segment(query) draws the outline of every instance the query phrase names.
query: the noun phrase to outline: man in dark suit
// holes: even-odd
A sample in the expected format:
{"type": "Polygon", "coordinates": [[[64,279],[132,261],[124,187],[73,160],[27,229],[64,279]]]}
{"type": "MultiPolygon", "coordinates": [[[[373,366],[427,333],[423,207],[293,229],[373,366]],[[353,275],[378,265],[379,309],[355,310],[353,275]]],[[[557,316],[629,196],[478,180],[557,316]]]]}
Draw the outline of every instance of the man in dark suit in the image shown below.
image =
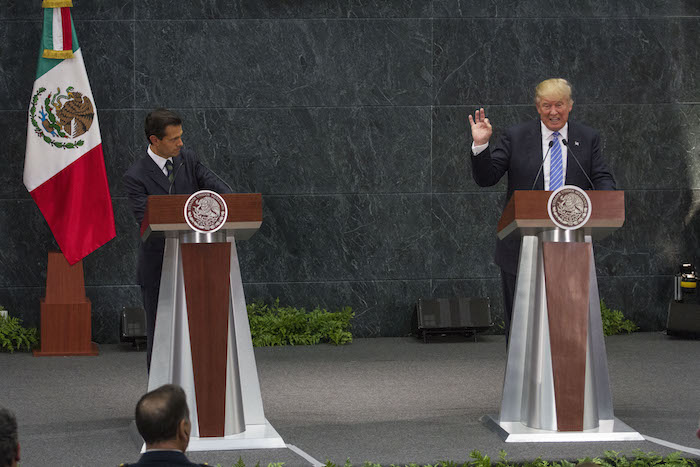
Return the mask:
{"type": "Polygon", "coordinates": [[[185,392],[179,385],[166,384],[142,396],[136,405],[135,414],[135,420],[138,431],[146,443],[146,451],[135,464],[120,464],[124,467],[169,466],[198,466],[207,464],[195,464],[190,462],[184,453],[189,443],[191,426],[185,392]]]}
{"type": "MultiPolygon", "coordinates": [[[[507,172],[508,176],[506,204],[516,190],[553,190],[563,185],[575,185],[586,190],[612,190],[616,188],[615,181],[602,156],[598,131],[568,119],[573,103],[570,84],[564,79],[548,79],[539,84],[535,91],[535,104],[540,118],[514,126],[506,130],[497,144],[491,150],[489,143],[492,133],[492,127],[482,108],[469,117],[473,141],[471,154],[472,174],[476,183],[483,187],[495,185],[507,172]]],[[[495,262],[500,267],[504,298],[504,314],[506,341],[509,335],[520,245],[519,236],[512,235],[503,240],[497,240],[495,262]]]]}
{"type": "MultiPolygon", "coordinates": [[[[200,163],[193,151],[183,148],[182,133],[182,119],[175,113],[166,109],[157,109],[147,115],[145,122],[145,132],[149,145],[146,154],[129,168],[123,178],[130,206],[140,227],[143,219],[147,201],[149,195],[190,194],[203,189],[207,189],[220,193],[231,193],[230,188],[212,172],[200,163]]],[[[147,364],[150,372],[150,366],[165,241],[163,237],[153,238],[140,244],[137,269],[137,280],[142,289],[143,301],[146,313],[147,343],[147,364]]]]}

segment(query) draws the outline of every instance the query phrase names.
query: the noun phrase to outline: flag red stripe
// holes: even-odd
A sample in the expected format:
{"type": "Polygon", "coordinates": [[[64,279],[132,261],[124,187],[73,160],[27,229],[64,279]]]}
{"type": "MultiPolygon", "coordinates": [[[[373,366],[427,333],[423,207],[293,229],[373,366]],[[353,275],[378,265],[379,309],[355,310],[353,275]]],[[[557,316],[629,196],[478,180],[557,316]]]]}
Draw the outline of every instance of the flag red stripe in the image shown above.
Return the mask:
{"type": "Polygon", "coordinates": [[[45,218],[61,250],[70,264],[75,263],[115,237],[114,217],[105,168],[101,143],[31,192],[32,196],[45,218]]]}
{"type": "Polygon", "coordinates": [[[61,18],[63,38],[63,50],[72,50],[72,35],[71,24],[70,7],[60,7],[61,14],[61,18]]]}

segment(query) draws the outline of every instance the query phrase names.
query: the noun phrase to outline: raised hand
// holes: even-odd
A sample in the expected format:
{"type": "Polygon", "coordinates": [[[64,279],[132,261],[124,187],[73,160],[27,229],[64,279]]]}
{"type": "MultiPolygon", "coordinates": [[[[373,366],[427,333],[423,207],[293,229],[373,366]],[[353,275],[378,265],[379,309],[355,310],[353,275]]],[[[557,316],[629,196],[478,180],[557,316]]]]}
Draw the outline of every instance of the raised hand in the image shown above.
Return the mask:
{"type": "Polygon", "coordinates": [[[473,141],[476,146],[488,143],[492,134],[492,127],[488,118],[485,117],[485,112],[483,108],[476,111],[473,118],[470,114],[469,116],[469,121],[471,128],[472,137],[473,141]]]}

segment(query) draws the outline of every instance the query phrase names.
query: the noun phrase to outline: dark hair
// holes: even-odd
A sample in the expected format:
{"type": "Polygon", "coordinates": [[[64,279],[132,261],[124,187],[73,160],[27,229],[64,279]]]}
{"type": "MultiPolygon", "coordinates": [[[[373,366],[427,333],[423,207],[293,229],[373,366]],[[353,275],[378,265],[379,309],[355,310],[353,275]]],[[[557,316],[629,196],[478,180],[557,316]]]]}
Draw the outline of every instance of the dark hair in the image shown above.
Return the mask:
{"type": "Polygon", "coordinates": [[[179,385],[166,384],[142,396],[136,405],[135,414],[136,427],[146,443],[151,444],[175,439],[179,424],[184,419],[189,419],[189,411],[184,390],[179,385]]]}
{"type": "Polygon", "coordinates": [[[18,440],[17,431],[17,422],[14,414],[6,408],[0,407],[0,467],[11,466],[17,455],[18,440]]]}
{"type": "Polygon", "coordinates": [[[158,139],[162,139],[165,135],[165,130],[167,126],[174,125],[182,125],[182,120],[178,114],[170,110],[163,108],[158,108],[149,113],[146,117],[145,122],[145,134],[148,141],[150,142],[150,136],[155,135],[158,139]]]}

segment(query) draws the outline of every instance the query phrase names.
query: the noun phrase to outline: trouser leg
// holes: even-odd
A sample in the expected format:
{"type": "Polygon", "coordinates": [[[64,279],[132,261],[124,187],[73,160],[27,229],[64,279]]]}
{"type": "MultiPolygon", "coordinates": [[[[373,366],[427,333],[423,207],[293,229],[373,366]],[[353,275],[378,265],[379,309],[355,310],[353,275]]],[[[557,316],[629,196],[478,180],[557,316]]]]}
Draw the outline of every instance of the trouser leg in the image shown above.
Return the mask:
{"type": "Polygon", "coordinates": [[[501,270],[501,275],[503,292],[504,306],[504,320],[505,326],[506,346],[508,343],[510,332],[510,328],[512,320],[513,305],[515,290],[516,276],[501,270]]]}
{"type": "Polygon", "coordinates": [[[142,287],[142,291],[144,307],[146,314],[147,347],[147,368],[150,374],[150,368],[153,344],[158,301],[159,287],[142,287]]]}

